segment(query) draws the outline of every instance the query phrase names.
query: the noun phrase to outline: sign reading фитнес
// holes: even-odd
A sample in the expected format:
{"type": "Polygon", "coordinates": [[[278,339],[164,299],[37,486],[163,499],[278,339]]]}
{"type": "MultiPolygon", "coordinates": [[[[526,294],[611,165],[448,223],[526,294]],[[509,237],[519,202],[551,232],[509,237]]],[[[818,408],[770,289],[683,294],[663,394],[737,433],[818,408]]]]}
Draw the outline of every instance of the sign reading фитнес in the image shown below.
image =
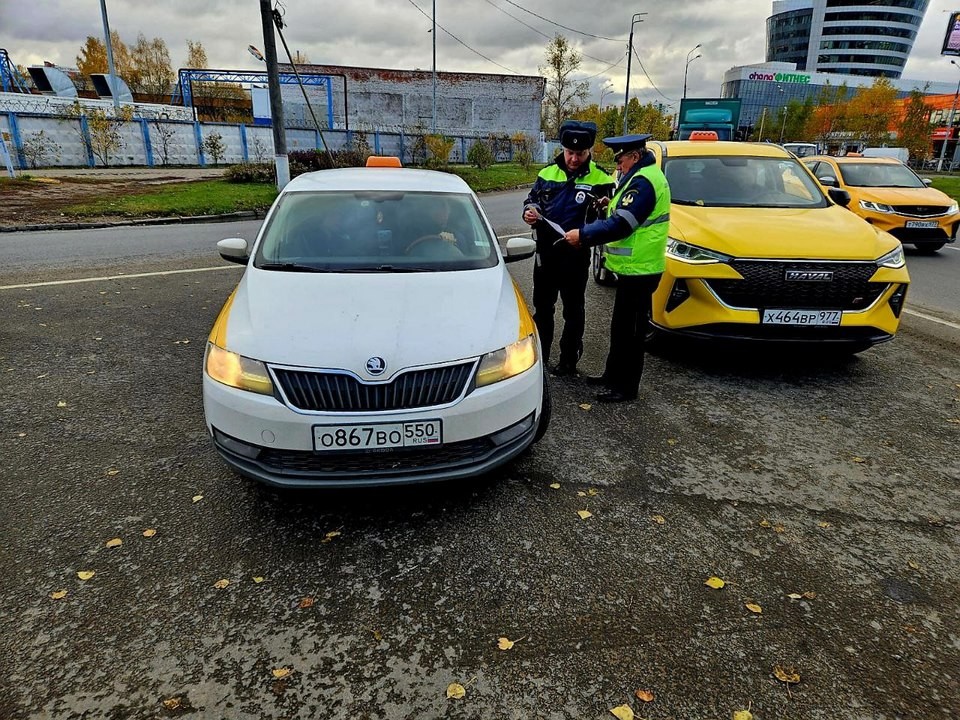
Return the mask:
{"type": "Polygon", "coordinates": [[[800,73],[775,73],[751,72],[747,79],[752,80],[785,83],[808,84],[811,80],[811,75],[800,73]]]}

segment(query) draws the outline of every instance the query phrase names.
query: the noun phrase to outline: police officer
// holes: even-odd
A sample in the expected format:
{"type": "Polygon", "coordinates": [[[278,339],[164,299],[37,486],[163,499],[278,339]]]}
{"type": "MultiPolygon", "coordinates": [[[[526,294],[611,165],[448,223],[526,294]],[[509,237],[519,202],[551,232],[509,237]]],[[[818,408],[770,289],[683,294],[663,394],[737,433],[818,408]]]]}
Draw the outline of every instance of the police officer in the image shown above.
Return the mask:
{"type": "Polygon", "coordinates": [[[619,178],[617,189],[607,208],[607,217],[565,234],[565,240],[577,249],[606,244],[606,267],[619,276],[610,330],[610,346],[604,373],[587,381],[607,388],[596,396],[600,402],[622,402],[636,399],[644,363],[644,343],[652,298],[665,268],[665,251],[668,238],[670,202],[670,193],[667,181],[652,152],[645,147],[649,134],[609,137],[602,142],[614,150],[619,178]]]}
{"type": "Polygon", "coordinates": [[[581,355],[585,320],[584,299],[590,260],[589,249],[569,245],[549,221],[563,229],[579,228],[597,215],[597,200],[611,197],[614,186],[613,178],[592,161],[591,150],[596,138],[596,123],[567,120],[561,124],[559,134],[563,152],[549,165],[540,172],[524,204],[522,219],[534,228],[537,248],[533,280],[534,320],[540,336],[545,364],[549,362],[554,333],[554,311],[558,296],[562,299],[564,326],[559,345],[560,355],[557,365],[550,370],[555,375],[575,375],[577,363],[581,355]]]}

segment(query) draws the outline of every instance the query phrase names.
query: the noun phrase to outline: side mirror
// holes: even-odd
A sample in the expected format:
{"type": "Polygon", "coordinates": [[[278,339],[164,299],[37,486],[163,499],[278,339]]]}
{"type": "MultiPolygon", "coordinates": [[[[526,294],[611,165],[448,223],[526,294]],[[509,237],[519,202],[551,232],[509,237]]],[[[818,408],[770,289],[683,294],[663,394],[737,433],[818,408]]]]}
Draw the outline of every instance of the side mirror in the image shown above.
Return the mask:
{"type": "Polygon", "coordinates": [[[247,242],[242,238],[228,238],[218,241],[217,245],[220,256],[225,260],[240,264],[247,264],[249,258],[249,254],[247,242]]]}
{"type": "Polygon", "coordinates": [[[851,201],[851,197],[849,191],[834,187],[830,187],[828,190],[829,197],[838,205],[845,207],[847,207],[851,201]]]}
{"type": "Polygon", "coordinates": [[[932,179],[928,178],[921,178],[921,179],[925,186],[929,186],[932,185],[932,179]]]}
{"type": "Polygon", "coordinates": [[[514,262],[532,257],[536,251],[536,244],[534,240],[524,237],[515,237],[507,240],[504,255],[504,262],[509,263],[514,262]]]}
{"type": "Polygon", "coordinates": [[[832,176],[824,176],[818,178],[819,182],[826,187],[838,187],[838,182],[836,178],[832,176]]]}

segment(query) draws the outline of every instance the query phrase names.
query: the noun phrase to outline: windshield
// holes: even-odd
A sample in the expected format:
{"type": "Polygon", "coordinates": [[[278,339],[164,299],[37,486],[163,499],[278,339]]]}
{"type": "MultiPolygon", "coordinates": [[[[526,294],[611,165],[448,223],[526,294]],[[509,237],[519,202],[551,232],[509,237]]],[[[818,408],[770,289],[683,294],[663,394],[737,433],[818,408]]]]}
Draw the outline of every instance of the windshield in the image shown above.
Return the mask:
{"type": "Polygon", "coordinates": [[[816,183],[796,159],[746,156],[708,156],[704,157],[668,157],[663,169],[669,183],[673,203],[717,207],[763,207],[796,208],[828,207],[829,203],[816,183]]]}
{"type": "Polygon", "coordinates": [[[783,147],[794,154],[798,157],[805,157],[817,155],[817,147],[815,144],[795,143],[797,144],[785,143],[783,147]]]}
{"type": "Polygon", "coordinates": [[[862,187],[889,187],[922,188],[927,187],[920,178],[904,165],[891,163],[858,163],[838,163],[844,183],[849,186],[862,187]]]}
{"type": "Polygon", "coordinates": [[[475,269],[496,266],[499,260],[492,237],[472,197],[468,195],[420,192],[368,191],[324,192],[291,192],[282,197],[265,230],[253,265],[261,269],[297,272],[421,272],[475,269]]]}

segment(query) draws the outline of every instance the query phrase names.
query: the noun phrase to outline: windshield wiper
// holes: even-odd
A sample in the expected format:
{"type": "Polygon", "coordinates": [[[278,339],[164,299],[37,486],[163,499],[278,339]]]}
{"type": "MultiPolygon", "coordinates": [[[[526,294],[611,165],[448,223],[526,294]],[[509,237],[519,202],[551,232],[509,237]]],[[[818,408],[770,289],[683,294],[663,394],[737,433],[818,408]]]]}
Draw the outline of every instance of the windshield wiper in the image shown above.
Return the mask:
{"type": "Polygon", "coordinates": [[[380,264],[382,265],[341,268],[336,272],[352,272],[356,273],[369,272],[394,272],[398,273],[417,272],[433,272],[438,270],[436,268],[421,266],[397,266],[389,264],[380,264]]]}
{"type": "Polygon", "coordinates": [[[330,272],[326,269],[314,266],[295,263],[283,262],[272,262],[259,265],[257,269],[297,272],[330,272]]]}

